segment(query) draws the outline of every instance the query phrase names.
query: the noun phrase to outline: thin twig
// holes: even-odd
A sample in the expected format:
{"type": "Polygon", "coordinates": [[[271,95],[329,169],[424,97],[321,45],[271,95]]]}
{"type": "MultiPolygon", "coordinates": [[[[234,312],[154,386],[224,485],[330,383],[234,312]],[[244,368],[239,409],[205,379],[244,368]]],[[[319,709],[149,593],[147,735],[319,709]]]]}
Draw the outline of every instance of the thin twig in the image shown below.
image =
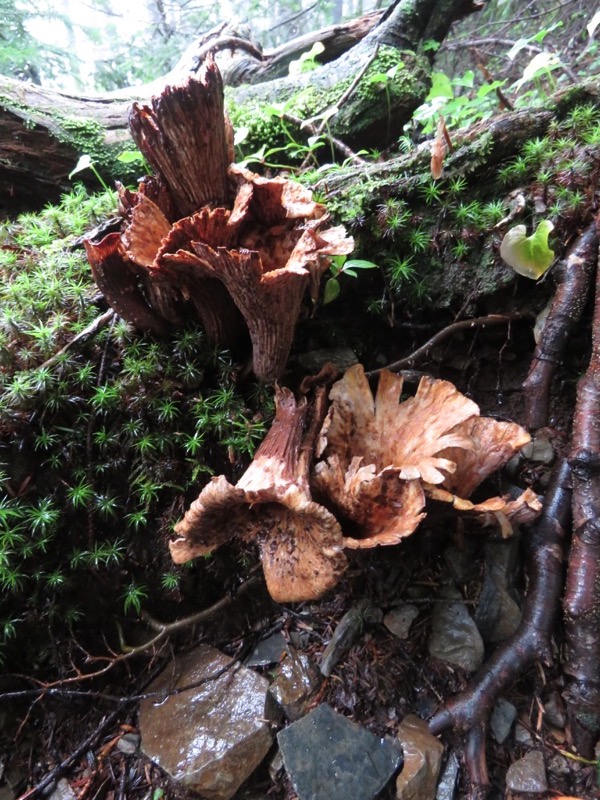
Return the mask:
{"type": "MultiPolygon", "coordinates": [[[[206,621],[227,607],[239,597],[262,582],[262,578],[256,574],[243,583],[234,594],[226,595],[211,606],[196,613],[170,623],[162,623],[146,614],[141,615],[144,620],[158,634],[147,641],[135,647],[129,647],[123,645],[124,652],[116,654],[110,658],[109,663],[103,668],[87,674],[81,674],[60,680],[50,684],[42,684],[39,689],[29,690],[35,693],[57,689],[64,686],[79,683],[102,676],[108,672],[120,663],[154,648],[172,634],[185,628],[206,621]]],[[[99,661],[106,657],[96,657],[87,660],[99,661]]],[[[17,676],[29,680],[27,676],[17,676]]],[[[0,695],[0,699],[5,695],[0,695]]]]}
{"type": "MultiPolygon", "coordinates": [[[[367,60],[350,85],[335,104],[334,108],[336,109],[335,113],[337,113],[344,103],[349,99],[368,70],[374,62],[378,55],[380,45],[376,44],[372,53],[367,60]]],[[[322,116],[327,110],[326,108],[323,112],[317,113],[314,117],[322,116]]]]}
{"type": "Polygon", "coordinates": [[[79,349],[94,337],[116,317],[116,312],[110,309],[97,317],[83,330],[74,337],[52,356],[41,365],[40,369],[47,369],[51,368],[60,360],[61,356],[73,349],[79,349]]]}
{"type": "Polygon", "coordinates": [[[291,114],[284,112],[281,118],[295,125],[299,128],[304,129],[314,136],[325,136],[340,153],[357,165],[363,165],[368,163],[358,155],[341,140],[329,133],[324,131],[310,121],[306,121],[301,118],[291,114]]]}
{"type": "Polygon", "coordinates": [[[502,314],[493,314],[481,317],[463,320],[451,324],[437,333],[411,354],[386,366],[366,373],[368,378],[376,376],[384,369],[396,372],[412,366],[427,355],[430,350],[448,337],[461,330],[477,328],[483,328],[495,325],[506,324],[516,320],[530,318],[534,315],[528,311],[521,311],[502,314]]]}

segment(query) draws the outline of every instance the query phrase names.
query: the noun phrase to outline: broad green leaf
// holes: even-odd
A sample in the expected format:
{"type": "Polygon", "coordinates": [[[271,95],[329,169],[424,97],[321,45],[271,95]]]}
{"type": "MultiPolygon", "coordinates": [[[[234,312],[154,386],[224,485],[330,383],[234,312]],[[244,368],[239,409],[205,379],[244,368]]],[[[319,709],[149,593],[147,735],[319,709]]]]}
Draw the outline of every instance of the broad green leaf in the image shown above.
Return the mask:
{"type": "Polygon", "coordinates": [[[543,276],[550,267],[554,259],[554,251],[548,247],[548,237],[554,226],[550,220],[542,220],[533,234],[527,238],[525,225],[519,225],[512,228],[505,234],[500,247],[500,254],[503,260],[519,274],[531,279],[536,280],[543,276]]]}
{"type": "Polygon", "coordinates": [[[371,262],[367,260],[359,259],[351,259],[346,261],[344,265],[343,271],[347,272],[348,268],[357,269],[370,269],[379,267],[376,263],[371,262]]]}
{"type": "Polygon", "coordinates": [[[125,150],[117,157],[119,161],[127,164],[130,163],[144,163],[144,157],[139,150],[125,150]]]}
{"type": "Polygon", "coordinates": [[[239,145],[243,143],[246,139],[248,135],[250,130],[248,126],[241,126],[235,130],[234,137],[234,145],[239,145]]]}
{"type": "Polygon", "coordinates": [[[534,79],[543,73],[559,67],[561,64],[560,60],[556,54],[544,51],[534,56],[526,67],[521,78],[515,85],[516,91],[520,91],[523,84],[534,79]]]}
{"type": "Polygon", "coordinates": [[[324,291],[323,304],[327,304],[331,302],[337,298],[340,292],[340,286],[339,281],[335,278],[331,278],[326,281],[324,291]]]}
{"type": "Polygon", "coordinates": [[[586,27],[590,38],[592,38],[596,29],[600,23],[600,10],[598,10],[592,17],[586,27]]]}
{"type": "Polygon", "coordinates": [[[426,99],[429,100],[440,97],[452,98],[454,95],[452,84],[448,76],[444,73],[438,72],[434,72],[432,76],[432,85],[426,99]]]}

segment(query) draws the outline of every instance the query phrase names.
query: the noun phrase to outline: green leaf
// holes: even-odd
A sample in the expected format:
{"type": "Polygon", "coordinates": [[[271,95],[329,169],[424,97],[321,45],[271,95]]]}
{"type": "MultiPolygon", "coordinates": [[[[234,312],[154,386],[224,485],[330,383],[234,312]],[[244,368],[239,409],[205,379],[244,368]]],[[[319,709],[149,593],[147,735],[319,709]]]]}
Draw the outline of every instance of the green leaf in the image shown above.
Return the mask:
{"type": "Polygon", "coordinates": [[[346,261],[343,268],[343,272],[347,272],[348,268],[357,269],[371,269],[379,267],[376,263],[371,262],[367,260],[359,259],[351,259],[346,261]]]}
{"type": "Polygon", "coordinates": [[[533,234],[527,238],[525,225],[518,225],[508,231],[504,237],[500,249],[500,253],[503,260],[519,274],[537,281],[550,267],[554,259],[554,251],[548,247],[548,237],[554,226],[550,220],[542,220],[533,234]]]}
{"type": "Polygon", "coordinates": [[[139,150],[125,150],[116,158],[120,161],[127,164],[132,163],[137,163],[144,164],[144,157],[139,150]]]}
{"type": "Polygon", "coordinates": [[[429,100],[440,97],[453,98],[454,94],[450,78],[445,73],[435,72],[432,76],[432,85],[426,99],[429,100]]]}
{"type": "Polygon", "coordinates": [[[327,304],[331,302],[337,298],[340,292],[340,286],[339,281],[335,278],[329,278],[326,283],[324,290],[323,305],[327,304]]]}

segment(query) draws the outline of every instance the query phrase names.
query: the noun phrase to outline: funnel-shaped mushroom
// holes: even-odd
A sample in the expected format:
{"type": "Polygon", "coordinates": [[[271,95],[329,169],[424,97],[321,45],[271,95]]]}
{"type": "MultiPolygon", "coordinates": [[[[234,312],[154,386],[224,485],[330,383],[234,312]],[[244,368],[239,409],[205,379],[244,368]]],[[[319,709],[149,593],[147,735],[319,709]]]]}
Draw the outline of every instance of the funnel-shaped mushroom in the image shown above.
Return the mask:
{"type": "Polygon", "coordinates": [[[160,96],[152,98],[150,106],[133,103],[129,116],[129,125],[132,136],[141,151],[169,189],[181,216],[189,215],[208,203],[224,205],[228,199],[227,168],[233,157],[228,127],[225,120],[223,87],[220,72],[210,56],[201,66],[195,78],[189,78],[182,86],[167,86],[160,96]]]}
{"type": "Polygon", "coordinates": [[[210,58],[196,79],[189,79],[183,86],[169,87],[147,107],[134,104],[129,118],[132,135],[159,177],[143,180],[138,193],[120,190],[120,210],[126,222],[116,255],[106,241],[87,244],[88,256],[103,293],[119,313],[139,328],[165,331],[169,324],[179,326],[191,317],[199,319],[212,343],[231,348],[246,338],[246,329],[252,343],[254,371],[258,377],[271,383],[282,374],[288,357],[306,288],[316,301],[320,280],[334,255],[347,255],[355,245],[342,227],[326,227],[328,219],[324,206],[315,202],[309,190],[283,177],[264,178],[236,165],[228,166],[231,155],[227,123],[224,116],[222,83],[215,64],[210,58]],[[110,248],[112,261],[105,268],[103,261],[110,248]],[[125,288],[134,299],[123,303],[125,288]]]}
{"type": "Polygon", "coordinates": [[[331,513],[311,499],[308,486],[306,460],[300,457],[306,403],[297,404],[290,390],[277,388],[275,421],[250,466],[235,487],[222,476],[212,479],[174,529],[178,537],[170,543],[171,556],[177,564],[207,553],[236,536],[258,542],[268,589],[275,601],[286,602],[316,599],[337,584],[346,567],[346,560],[342,550],[342,534],[339,524],[331,513]]]}
{"type": "Polygon", "coordinates": [[[449,449],[442,454],[456,464],[454,472],[448,475],[441,486],[426,486],[425,491],[428,498],[450,503],[458,510],[476,515],[483,524],[499,523],[503,536],[512,535],[512,524],[530,523],[539,513],[542,507],[536,493],[527,488],[518,498],[493,497],[479,503],[473,503],[467,499],[483,480],[510,460],[531,439],[527,431],[515,423],[482,417],[474,417],[457,427],[473,442],[470,449],[449,449]]]}

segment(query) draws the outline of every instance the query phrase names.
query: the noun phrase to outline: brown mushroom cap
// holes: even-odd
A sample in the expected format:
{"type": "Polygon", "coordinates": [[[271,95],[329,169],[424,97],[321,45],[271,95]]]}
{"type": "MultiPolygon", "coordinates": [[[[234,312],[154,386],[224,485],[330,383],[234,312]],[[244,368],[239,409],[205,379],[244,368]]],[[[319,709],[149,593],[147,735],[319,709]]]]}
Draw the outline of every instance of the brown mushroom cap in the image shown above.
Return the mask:
{"type": "Polygon", "coordinates": [[[175,528],[178,538],[169,544],[173,561],[179,563],[210,552],[233,537],[258,542],[268,589],[274,599],[280,602],[292,602],[317,598],[337,584],[346,567],[341,528],[333,515],[311,499],[300,453],[306,404],[297,404],[290,390],[276,388],[276,418],[252,463],[237,485],[233,486],[222,476],[211,480],[175,528]]]}

